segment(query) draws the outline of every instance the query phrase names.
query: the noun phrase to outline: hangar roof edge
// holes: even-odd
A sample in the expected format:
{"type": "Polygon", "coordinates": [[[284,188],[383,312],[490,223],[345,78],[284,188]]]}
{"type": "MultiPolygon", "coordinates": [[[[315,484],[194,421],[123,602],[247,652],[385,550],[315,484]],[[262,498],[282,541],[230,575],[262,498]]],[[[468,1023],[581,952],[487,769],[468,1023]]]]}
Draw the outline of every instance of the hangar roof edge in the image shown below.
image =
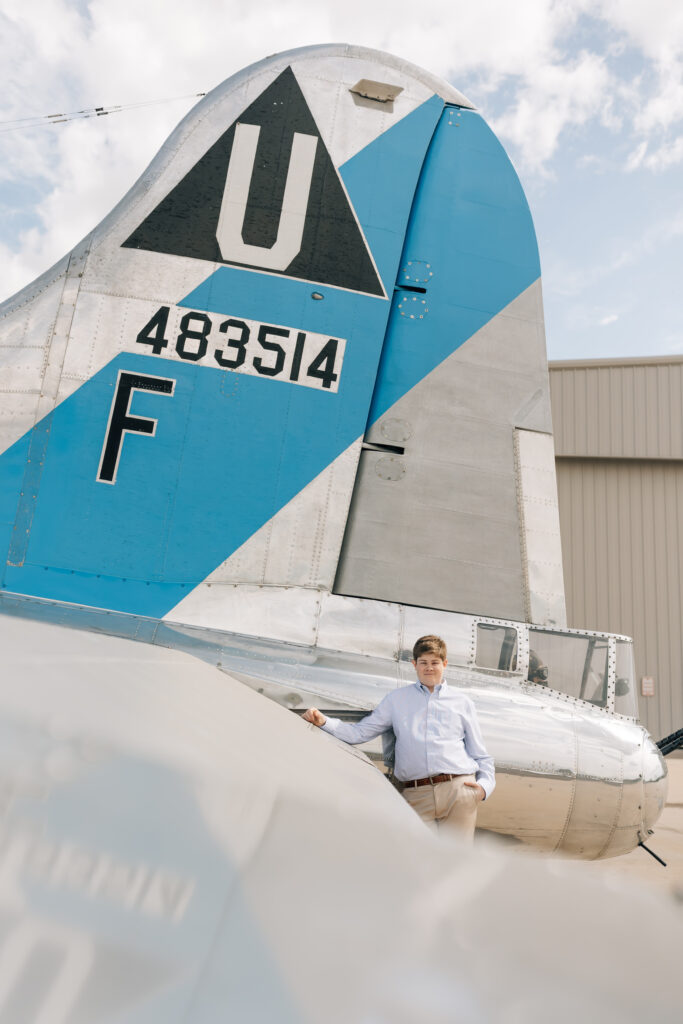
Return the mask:
{"type": "Polygon", "coordinates": [[[548,365],[549,372],[555,369],[590,369],[603,367],[610,368],[621,366],[654,365],[679,364],[683,363],[683,355],[661,355],[659,356],[629,357],[606,357],[590,359],[562,360],[549,360],[548,365]]]}

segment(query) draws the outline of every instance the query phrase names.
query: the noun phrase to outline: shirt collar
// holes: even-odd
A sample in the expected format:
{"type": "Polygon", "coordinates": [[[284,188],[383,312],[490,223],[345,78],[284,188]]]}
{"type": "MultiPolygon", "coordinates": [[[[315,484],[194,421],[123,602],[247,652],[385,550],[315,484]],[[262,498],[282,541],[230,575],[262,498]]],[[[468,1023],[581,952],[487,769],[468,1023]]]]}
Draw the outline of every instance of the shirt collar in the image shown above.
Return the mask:
{"type": "MultiPolygon", "coordinates": [[[[444,677],[441,683],[436,686],[433,691],[433,694],[438,696],[445,695],[448,689],[448,685],[444,677]]],[[[429,695],[430,691],[420,682],[416,680],[415,687],[421,692],[429,695]]]]}

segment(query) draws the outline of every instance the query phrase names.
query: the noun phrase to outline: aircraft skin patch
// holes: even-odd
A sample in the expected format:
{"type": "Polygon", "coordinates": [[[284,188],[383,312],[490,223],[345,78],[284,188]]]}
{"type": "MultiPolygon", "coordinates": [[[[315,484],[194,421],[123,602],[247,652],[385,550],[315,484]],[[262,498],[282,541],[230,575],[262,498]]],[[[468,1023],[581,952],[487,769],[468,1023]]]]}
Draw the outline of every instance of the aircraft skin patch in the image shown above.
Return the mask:
{"type": "Polygon", "coordinates": [[[250,105],[124,242],[124,247],[143,249],[244,267],[384,297],[384,290],[346,192],[291,68],[286,68],[264,92],[250,105]]]}

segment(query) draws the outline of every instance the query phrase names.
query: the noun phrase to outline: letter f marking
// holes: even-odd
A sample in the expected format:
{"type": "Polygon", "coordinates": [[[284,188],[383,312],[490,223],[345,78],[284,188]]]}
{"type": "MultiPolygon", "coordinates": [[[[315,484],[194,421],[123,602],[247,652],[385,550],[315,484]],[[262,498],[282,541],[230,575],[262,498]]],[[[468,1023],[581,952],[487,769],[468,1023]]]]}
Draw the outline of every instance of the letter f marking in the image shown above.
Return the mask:
{"type": "Polygon", "coordinates": [[[173,395],[176,381],[172,379],[133,373],[125,371],[119,371],[115,392],[110,411],[97,477],[97,482],[115,483],[124,435],[128,433],[138,433],[154,436],[156,432],[157,420],[153,418],[130,415],[129,408],[134,390],[141,390],[155,392],[165,396],[173,395]]]}

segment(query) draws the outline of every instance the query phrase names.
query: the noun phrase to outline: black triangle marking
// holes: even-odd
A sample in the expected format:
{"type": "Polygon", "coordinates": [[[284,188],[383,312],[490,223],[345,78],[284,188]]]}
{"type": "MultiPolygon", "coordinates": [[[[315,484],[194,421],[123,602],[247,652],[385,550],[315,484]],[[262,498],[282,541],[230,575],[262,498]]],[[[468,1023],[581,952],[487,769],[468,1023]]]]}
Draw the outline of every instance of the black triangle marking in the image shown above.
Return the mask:
{"type": "Polygon", "coordinates": [[[385,294],[352,208],[292,69],[288,67],[238,118],[131,235],[122,246],[265,270],[263,266],[223,259],[217,239],[217,228],[237,123],[261,127],[242,230],[244,243],[270,249],[277,237],[293,141],[295,132],[318,138],[300,250],[284,270],[265,269],[269,272],[375,295],[385,294]]]}

